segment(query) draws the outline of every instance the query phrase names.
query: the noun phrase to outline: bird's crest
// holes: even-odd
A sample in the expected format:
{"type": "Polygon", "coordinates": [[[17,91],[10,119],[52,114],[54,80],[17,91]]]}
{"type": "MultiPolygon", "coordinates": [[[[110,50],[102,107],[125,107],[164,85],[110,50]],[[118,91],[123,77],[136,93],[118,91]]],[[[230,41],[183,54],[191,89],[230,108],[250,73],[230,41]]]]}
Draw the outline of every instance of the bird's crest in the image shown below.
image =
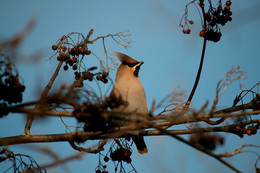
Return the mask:
{"type": "Polygon", "coordinates": [[[122,64],[133,64],[134,65],[140,63],[138,61],[132,58],[127,55],[126,55],[122,53],[117,52],[113,53],[113,54],[118,57],[122,64]]]}

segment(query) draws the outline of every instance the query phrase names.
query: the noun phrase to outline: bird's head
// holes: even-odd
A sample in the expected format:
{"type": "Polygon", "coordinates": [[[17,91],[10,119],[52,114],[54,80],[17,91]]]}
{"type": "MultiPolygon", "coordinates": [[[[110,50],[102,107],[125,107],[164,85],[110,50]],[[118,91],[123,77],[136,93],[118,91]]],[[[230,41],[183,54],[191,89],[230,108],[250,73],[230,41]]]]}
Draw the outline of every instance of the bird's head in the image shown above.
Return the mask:
{"type": "Polygon", "coordinates": [[[118,69],[118,75],[124,74],[125,75],[131,75],[129,76],[133,75],[134,77],[138,77],[139,72],[141,65],[145,62],[141,61],[140,62],[124,54],[117,52],[113,54],[118,57],[121,62],[121,64],[118,69]]]}

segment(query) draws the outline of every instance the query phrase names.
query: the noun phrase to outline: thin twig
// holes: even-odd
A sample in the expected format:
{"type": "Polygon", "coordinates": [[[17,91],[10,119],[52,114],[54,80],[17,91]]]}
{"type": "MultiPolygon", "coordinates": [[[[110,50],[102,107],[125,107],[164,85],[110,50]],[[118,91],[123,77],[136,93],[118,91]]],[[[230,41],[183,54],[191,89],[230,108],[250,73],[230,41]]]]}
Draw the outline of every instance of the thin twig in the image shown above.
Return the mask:
{"type": "MultiPolygon", "coordinates": [[[[191,102],[196,90],[197,86],[199,82],[202,69],[204,60],[205,53],[207,40],[205,39],[207,38],[204,38],[202,51],[201,56],[201,58],[199,68],[197,74],[196,79],[191,92],[185,106],[186,109],[190,106],[191,102]]],[[[206,20],[204,16],[205,12],[204,7],[204,5],[202,5],[200,6],[202,11],[204,24],[204,28],[206,31],[206,20]]]]}

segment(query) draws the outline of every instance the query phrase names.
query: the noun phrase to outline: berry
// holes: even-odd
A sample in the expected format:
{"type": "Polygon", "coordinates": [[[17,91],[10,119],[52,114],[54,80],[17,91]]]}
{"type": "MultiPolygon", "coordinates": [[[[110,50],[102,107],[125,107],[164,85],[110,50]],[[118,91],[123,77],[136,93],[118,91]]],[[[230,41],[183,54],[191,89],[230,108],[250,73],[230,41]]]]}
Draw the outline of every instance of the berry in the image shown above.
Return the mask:
{"type": "Polygon", "coordinates": [[[77,68],[78,68],[76,64],[74,65],[73,66],[73,70],[77,70],[77,68]]]}
{"type": "Polygon", "coordinates": [[[108,81],[108,79],[104,78],[102,78],[101,81],[106,84],[108,81]]]}
{"type": "Polygon", "coordinates": [[[109,159],[106,155],[104,158],[105,163],[106,162],[110,161],[109,160],[109,159]]]}
{"type": "Polygon", "coordinates": [[[227,21],[231,22],[232,20],[232,18],[228,15],[225,16],[225,17],[227,21]]]}
{"type": "Polygon", "coordinates": [[[107,77],[109,74],[109,72],[103,72],[102,75],[103,77],[107,77]]]}
{"type": "Polygon", "coordinates": [[[96,173],[102,173],[102,171],[100,170],[96,170],[96,173]]]}
{"type": "Polygon", "coordinates": [[[73,67],[74,62],[70,59],[68,59],[68,61],[67,61],[71,67],[72,65],[73,67]]]}
{"type": "Polygon", "coordinates": [[[222,12],[223,9],[222,6],[218,6],[217,11],[218,13],[222,12]]]}
{"type": "Polygon", "coordinates": [[[73,57],[72,60],[75,64],[78,60],[76,57],[73,57]]]}
{"type": "Polygon", "coordinates": [[[79,50],[79,54],[85,55],[84,54],[85,50],[86,49],[82,48],[77,49],[79,50]]]}
{"type": "Polygon", "coordinates": [[[225,6],[225,10],[226,8],[229,12],[230,10],[230,6],[225,6]]]}
{"type": "Polygon", "coordinates": [[[228,14],[226,15],[232,16],[232,11],[228,11],[228,14]]]}
{"type": "Polygon", "coordinates": [[[54,51],[57,50],[58,46],[56,45],[52,45],[52,48],[54,51]]]}
{"type": "Polygon", "coordinates": [[[201,36],[199,37],[204,37],[205,35],[205,31],[201,30],[203,31],[200,31],[199,35],[201,36]]]}
{"type": "Polygon", "coordinates": [[[207,21],[210,22],[212,18],[210,14],[209,13],[205,13],[204,16],[207,21]]]}
{"type": "Polygon", "coordinates": [[[101,80],[103,78],[101,77],[103,76],[100,75],[96,76],[97,81],[98,80],[101,80]]]}
{"type": "Polygon", "coordinates": [[[71,48],[70,53],[72,56],[75,56],[76,54],[75,48],[71,48]]]}
{"type": "Polygon", "coordinates": [[[219,23],[224,26],[226,24],[227,20],[225,16],[223,15],[221,15],[218,19],[218,23],[219,23]]]}
{"type": "Polygon", "coordinates": [[[187,30],[186,28],[186,33],[189,34],[190,34],[191,30],[188,28],[187,30]]]}
{"type": "Polygon", "coordinates": [[[87,49],[85,51],[84,49],[84,53],[87,55],[90,55],[91,53],[91,51],[87,49]]]}
{"type": "Polygon", "coordinates": [[[231,6],[232,2],[229,0],[226,2],[226,6],[231,6]]]}
{"type": "Polygon", "coordinates": [[[191,25],[194,24],[194,23],[191,19],[189,22],[191,25]]]}
{"type": "Polygon", "coordinates": [[[58,62],[59,61],[62,61],[63,57],[61,54],[57,57],[58,62]]]}
{"type": "Polygon", "coordinates": [[[124,157],[129,158],[127,157],[131,157],[130,156],[129,152],[125,151],[127,152],[124,152],[124,157]]]}
{"type": "Polygon", "coordinates": [[[67,49],[67,47],[63,46],[62,45],[62,50],[65,52],[67,49]]]}
{"type": "Polygon", "coordinates": [[[247,130],[247,132],[246,132],[248,136],[251,136],[252,135],[252,131],[251,130],[247,130]]]}
{"type": "Polygon", "coordinates": [[[66,72],[68,69],[69,68],[67,64],[65,65],[63,66],[65,67],[63,67],[66,72]]]}
{"type": "Polygon", "coordinates": [[[132,160],[130,157],[126,162],[129,164],[133,161],[132,160]]]}

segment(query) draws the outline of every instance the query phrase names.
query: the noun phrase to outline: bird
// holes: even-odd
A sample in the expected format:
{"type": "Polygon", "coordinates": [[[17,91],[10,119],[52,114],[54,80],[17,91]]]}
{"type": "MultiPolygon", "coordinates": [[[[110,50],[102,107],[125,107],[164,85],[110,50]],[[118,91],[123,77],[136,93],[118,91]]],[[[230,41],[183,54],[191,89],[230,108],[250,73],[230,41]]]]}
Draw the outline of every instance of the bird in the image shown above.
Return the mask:
{"type": "MultiPolygon", "coordinates": [[[[141,61],[138,61],[125,54],[117,52],[116,52],[112,54],[116,55],[121,62],[121,63],[117,70],[115,81],[114,85],[111,91],[110,96],[111,96],[122,99],[122,100],[127,102],[127,104],[126,105],[122,105],[117,108],[113,108],[118,112],[144,114],[148,114],[148,109],[146,96],[144,88],[138,76],[141,65],[145,62],[141,61]]],[[[137,149],[140,154],[148,153],[148,150],[144,140],[144,136],[134,136],[136,137],[132,137],[137,149]]]]}

